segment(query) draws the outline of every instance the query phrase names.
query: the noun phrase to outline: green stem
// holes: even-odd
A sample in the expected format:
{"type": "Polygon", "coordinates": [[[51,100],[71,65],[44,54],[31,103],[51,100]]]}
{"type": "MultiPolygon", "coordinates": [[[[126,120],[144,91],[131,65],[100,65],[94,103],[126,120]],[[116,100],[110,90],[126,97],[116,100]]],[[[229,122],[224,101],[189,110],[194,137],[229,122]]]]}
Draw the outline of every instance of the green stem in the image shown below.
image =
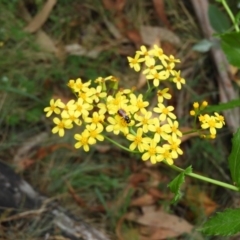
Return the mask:
{"type": "Polygon", "coordinates": [[[223,5],[231,20],[232,21],[235,28],[236,32],[239,32],[239,27],[232,12],[229,7],[225,0],[223,0],[221,1],[223,5]]]}
{"type": "MultiPolygon", "coordinates": [[[[233,190],[238,192],[240,191],[239,188],[233,185],[216,180],[206,177],[200,175],[195,173],[185,173],[185,175],[198,179],[202,181],[208,182],[219,186],[233,190]]],[[[184,169],[178,167],[174,165],[169,165],[166,163],[164,164],[166,164],[171,168],[179,172],[184,172],[184,169]]]]}
{"type": "Polygon", "coordinates": [[[117,146],[126,151],[133,153],[140,153],[136,151],[131,151],[131,150],[125,147],[112,139],[111,139],[104,135],[105,140],[106,139],[117,146]]]}

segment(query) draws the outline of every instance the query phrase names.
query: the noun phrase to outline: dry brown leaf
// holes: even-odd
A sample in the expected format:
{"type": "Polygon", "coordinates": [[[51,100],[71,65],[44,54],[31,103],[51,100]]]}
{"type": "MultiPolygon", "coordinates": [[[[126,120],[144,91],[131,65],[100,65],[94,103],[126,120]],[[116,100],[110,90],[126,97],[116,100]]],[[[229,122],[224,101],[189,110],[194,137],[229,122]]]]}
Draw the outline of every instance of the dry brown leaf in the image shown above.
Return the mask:
{"type": "Polygon", "coordinates": [[[142,43],[142,39],[140,34],[138,30],[134,29],[130,30],[126,32],[126,36],[135,44],[136,48],[139,48],[142,43]]]}
{"type": "Polygon", "coordinates": [[[107,144],[97,144],[96,143],[95,148],[100,154],[106,153],[105,154],[111,150],[111,148],[112,150],[111,145],[107,144]]]}
{"type": "Polygon", "coordinates": [[[51,53],[58,54],[59,50],[55,45],[53,41],[45,32],[40,30],[36,34],[36,42],[43,51],[51,53]]]}
{"type": "Polygon", "coordinates": [[[58,0],[48,0],[45,4],[40,12],[35,16],[24,30],[30,33],[33,33],[40,29],[44,23],[45,23],[49,16],[53,8],[57,1],[58,0]]]}
{"type": "Polygon", "coordinates": [[[195,187],[190,187],[192,186],[188,187],[187,191],[185,195],[187,202],[189,202],[189,204],[194,205],[198,209],[203,209],[204,212],[206,216],[208,216],[215,212],[218,206],[216,202],[209,198],[205,192],[201,191],[195,187]]]}
{"type": "Polygon", "coordinates": [[[162,193],[159,189],[151,187],[147,189],[146,189],[150,195],[151,195],[156,199],[172,199],[173,197],[173,195],[171,194],[162,193]]]}
{"type": "Polygon", "coordinates": [[[149,194],[145,194],[135,199],[132,199],[130,205],[131,206],[143,206],[155,204],[154,203],[158,200],[151,195],[149,194]]]}
{"type": "Polygon", "coordinates": [[[129,182],[131,185],[135,187],[139,185],[140,183],[145,182],[147,181],[148,177],[149,176],[145,173],[133,173],[129,178],[129,182]]]}
{"type": "Polygon", "coordinates": [[[149,226],[151,230],[153,228],[158,229],[167,230],[169,230],[164,233],[168,233],[170,237],[174,233],[176,237],[184,233],[189,233],[193,230],[193,226],[185,220],[172,214],[170,214],[166,213],[161,210],[155,210],[151,207],[146,207],[142,209],[144,210],[144,211],[142,215],[138,215],[135,213],[131,212],[126,215],[125,218],[131,221],[133,221],[143,225],[148,226],[149,226]]]}
{"type": "Polygon", "coordinates": [[[171,29],[171,26],[169,22],[165,13],[165,11],[164,0],[153,0],[153,4],[158,15],[162,22],[170,29],[171,29]]]}
{"type": "Polygon", "coordinates": [[[85,56],[90,58],[95,59],[98,57],[101,52],[109,49],[119,44],[125,40],[121,41],[121,40],[119,41],[112,41],[111,43],[97,46],[89,50],[85,48],[81,45],[77,43],[75,43],[68,45],[65,46],[65,51],[70,55],[85,56]]]}
{"type": "Polygon", "coordinates": [[[141,236],[140,240],[160,240],[165,239],[178,237],[179,235],[180,234],[173,231],[171,230],[173,229],[158,228],[142,226],[140,227],[140,231],[143,236],[141,236]],[[148,237],[145,237],[146,236],[148,237]]]}
{"type": "Polygon", "coordinates": [[[141,26],[140,29],[140,33],[144,44],[151,45],[155,44],[155,42],[160,40],[161,43],[163,41],[171,43],[175,46],[180,46],[181,44],[180,38],[173,32],[165,28],[160,27],[146,26],[141,26]]]}

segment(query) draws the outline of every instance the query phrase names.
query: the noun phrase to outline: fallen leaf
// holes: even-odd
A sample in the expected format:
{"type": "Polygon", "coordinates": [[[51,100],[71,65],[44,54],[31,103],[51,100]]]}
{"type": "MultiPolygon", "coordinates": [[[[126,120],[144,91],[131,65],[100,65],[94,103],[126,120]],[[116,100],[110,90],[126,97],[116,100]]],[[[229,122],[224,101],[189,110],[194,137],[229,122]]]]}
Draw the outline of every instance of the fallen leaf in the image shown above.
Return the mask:
{"type": "Polygon", "coordinates": [[[172,199],[173,197],[173,195],[171,194],[162,193],[159,189],[151,187],[151,188],[146,189],[150,195],[151,195],[156,199],[172,199]]]}
{"type": "Polygon", "coordinates": [[[40,10],[36,16],[35,16],[24,30],[27,32],[32,33],[33,33],[40,29],[44,23],[45,23],[49,16],[51,12],[57,1],[58,0],[48,0],[43,7],[41,11],[40,10]]]}
{"type": "Polygon", "coordinates": [[[153,195],[147,194],[145,194],[137,198],[131,200],[130,206],[142,206],[151,205],[157,202],[157,199],[152,196],[153,195]]]}
{"type": "Polygon", "coordinates": [[[202,211],[207,216],[211,215],[214,211],[215,212],[218,206],[218,204],[211,199],[210,198],[206,193],[195,187],[191,186],[192,187],[188,187],[185,196],[186,200],[189,204],[190,205],[195,206],[196,210],[197,208],[198,210],[198,212],[202,212],[200,211],[202,208],[202,211]]]}
{"type": "Polygon", "coordinates": [[[140,183],[145,182],[147,181],[148,177],[149,176],[145,173],[136,173],[132,174],[129,178],[129,182],[132,186],[137,187],[140,183]]]}
{"type": "Polygon", "coordinates": [[[135,29],[131,29],[133,30],[130,30],[126,32],[126,36],[135,44],[136,48],[140,48],[141,45],[143,41],[142,40],[141,35],[139,31],[135,29]]]}
{"type": "Polygon", "coordinates": [[[169,22],[165,13],[165,9],[164,0],[153,0],[153,4],[155,9],[157,13],[157,14],[163,23],[170,29],[171,29],[171,26],[169,22]]]}
{"type": "Polygon", "coordinates": [[[171,230],[173,229],[158,228],[142,226],[140,228],[140,232],[143,236],[139,239],[144,240],[160,240],[165,239],[178,237],[179,235],[180,234],[173,231],[171,230]],[[146,236],[148,237],[145,237],[146,236]]]}
{"type": "Polygon", "coordinates": [[[58,53],[58,49],[55,45],[53,41],[44,31],[40,30],[36,33],[36,42],[43,51],[56,54],[58,53]]]}
{"type": "Polygon", "coordinates": [[[168,29],[160,27],[146,26],[141,26],[140,28],[140,32],[142,39],[143,43],[146,44],[151,45],[155,44],[155,42],[160,40],[160,42],[166,41],[167,42],[171,43],[175,46],[180,46],[181,44],[180,38],[173,32],[168,29]]]}
{"type": "Polygon", "coordinates": [[[65,50],[67,54],[71,55],[84,56],[94,59],[96,59],[101,52],[109,49],[113,47],[114,46],[119,45],[122,41],[123,43],[124,39],[117,41],[109,43],[109,44],[100,45],[95,47],[90,50],[87,49],[77,43],[75,43],[68,45],[65,46],[65,50]]]}
{"type": "MultiPolygon", "coordinates": [[[[161,210],[154,210],[154,208],[150,206],[151,207],[147,207],[143,208],[143,213],[142,215],[131,212],[127,214],[126,213],[125,219],[141,224],[150,228],[150,230],[154,229],[158,229],[154,231],[156,232],[152,232],[154,238],[148,238],[149,240],[152,239],[156,240],[159,239],[165,239],[163,238],[156,238],[157,235],[161,233],[165,233],[165,238],[171,237],[175,237],[179,236],[184,233],[189,233],[192,231],[193,227],[192,225],[182,218],[175,216],[176,215],[166,213],[161,210]]],[[[146,227],[145,229],[145,235],[146,233],[146,227]]],[[[151,233],[151,231],[148,232],[151,233]]]]}

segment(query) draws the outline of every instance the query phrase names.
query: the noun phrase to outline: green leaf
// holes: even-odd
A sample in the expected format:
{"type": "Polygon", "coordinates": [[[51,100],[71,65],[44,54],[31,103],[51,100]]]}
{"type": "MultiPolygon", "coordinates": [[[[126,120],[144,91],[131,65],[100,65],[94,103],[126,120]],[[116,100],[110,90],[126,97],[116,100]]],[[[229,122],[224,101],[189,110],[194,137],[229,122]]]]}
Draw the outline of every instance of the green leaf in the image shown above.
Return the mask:
{"type": "Polygon", "coordinates": [[[229,19],[226,14],[219,10],[219,8],[214,5],[210,4],[209,3],[208,14],[209,20],[212,27],[215,31],[219,33],[223,33],[227,31],[227,30],[231,28],[231,24],[229,19]]]}
{"type": "Polygon", "coordinates": [[[170,187],[171,193],[172,191],[175,195],[173,200],[171,201],[174,203],[176,202],[181,198],[182,194],[180,190],[181,187],[185,180],[185,174],[191,173],[192,171],[192,167],[190,166],[181,173],[168,184],[169,189],[170,187]]]}
{"type": "Polygon", "coordinates": [[[193,50],[199,52],[208,52],[211,48],[213,45],[214,44],[210,41],[206,39],[203,39],[203,40],[199,42],[192,47],[193,50]]]}
{"type": "Polygon", "coordinates": [[[240,127],[234,135],[232,141],[232,148],[231,153],[228,159],[229,163],[230,170],[233,182],[235,183],[237,187],[240,187],[240,170],[239,172],[240,166],[240,127]]]}
{"type": "Polygon", "coordinates": [[[240,99],[235,99],[233,100],[226,102],[228,103],[223,103],[216,105],[206,107],[203,111],[204,112],[210,113],[211,112],[220,112],[226,110],[233,109],[231,108],[239,107],[240,105],[240,99]]]}
{"type": "Polygon", "coordinates": [[[200,230],[204,233],[208,235],[213,235],[230,236],[240,232],[240,210],[239,208],[237,209],[228,209],[223,212],[219,213],[218,213],[209,219],[203,226],[200,230]]]}
{"type": "Polygon", "coordinates": [[[238,24],[240,20],[240,13],[239,11],[235,17],[235,22],[238,24]]]}
{"type": "Polygon", "coordinates": [[[236,66],[240,68],[240,32],[231,32],[233,33],[228,33],[221,35],[220,34],[221,42],[221,46],[230,64],[236,66]]]}

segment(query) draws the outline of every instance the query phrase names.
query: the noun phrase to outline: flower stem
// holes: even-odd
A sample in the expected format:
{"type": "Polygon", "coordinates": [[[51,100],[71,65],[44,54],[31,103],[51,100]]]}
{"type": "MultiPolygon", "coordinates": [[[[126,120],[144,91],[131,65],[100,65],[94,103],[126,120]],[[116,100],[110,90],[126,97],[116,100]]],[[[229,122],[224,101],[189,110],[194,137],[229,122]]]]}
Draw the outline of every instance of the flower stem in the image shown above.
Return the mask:
{"type": "Polygon", "coordinates": [[[225,0],[223,0],[221,1],[224,7],[230,18],[233,23],[234,27],[237,33],[238,31],[239,33],[239,28],[234,16],[227,3],[225,0]]]}
{"type": "MultiPolygon", "coordinates": [[[[219,186],[233,190],[238,192],[239,190],[240,192],[240,189],[237,187],[233,185],[216,180],[211,178],[205,177],[195,173],[185,173],[185,175],[198,179],[202,181],[208,182],[219,186]]],[[[179,172],[184,172],[184,169],[178,167],[174,165],[169,165],[166,163],[169,167],[179,172]]]]}
{"type": "Polygon", "coordinates": [[[126,151],[133,153],[140,153],[136,151],[131,151],[131,150],[125,147],[112,139],[111,139],[104,135],[105,140],[106,139],[117,146],[126,151]]]}

